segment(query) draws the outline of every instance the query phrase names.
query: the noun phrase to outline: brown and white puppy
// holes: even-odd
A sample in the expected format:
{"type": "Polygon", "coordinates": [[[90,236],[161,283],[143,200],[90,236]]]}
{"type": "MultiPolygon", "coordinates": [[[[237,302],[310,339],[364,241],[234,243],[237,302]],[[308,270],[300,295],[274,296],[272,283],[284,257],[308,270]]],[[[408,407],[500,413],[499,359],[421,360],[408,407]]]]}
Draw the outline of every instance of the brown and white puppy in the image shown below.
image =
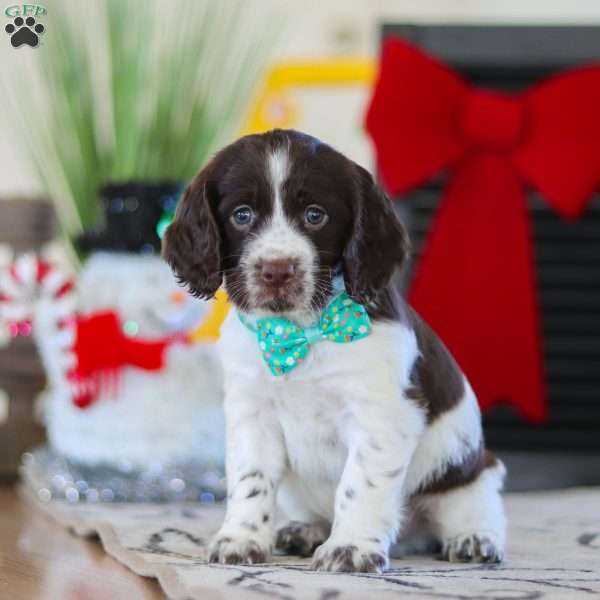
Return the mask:
{"type": "Polygon", "coordinates": [[[407,235],[387,199],[368,172],[318,140],[295,131],[277,131],[244,137],[218,153],[188,187],[165,238],[164,257],[193,294],[208,299],[223,282],[235,307],[223,325],[220,344],[226,382],[227,468],[229,495],[226,520],[212,543],[210,560],[226,563],[266,562],[274,545],[284,552],[313,556],[313,568],[336,571],[379,571],[387,566],[390,546],[411,529],[437,540],[446,558],[453,561],[500,561],[505,545],[505,520],[500,493],[505,467],[484,449],[479,410],[473,390],[444,346],[421,319],[394,292],[389,280],[407,255],[407,235]],[[365,339],[345,344],[322,341],[312,345],[303,363],[282,377],[273,376],[262,359],[256,336],[241,323],[238,312],[250,320],[275,314],[303,326],[314,325],[327,302],[344,286],[354,300],[364,304],[372,321],[372,331],[365,339]],[[277,531],[275,519],[276,505],[288,521],[277,531]]]}

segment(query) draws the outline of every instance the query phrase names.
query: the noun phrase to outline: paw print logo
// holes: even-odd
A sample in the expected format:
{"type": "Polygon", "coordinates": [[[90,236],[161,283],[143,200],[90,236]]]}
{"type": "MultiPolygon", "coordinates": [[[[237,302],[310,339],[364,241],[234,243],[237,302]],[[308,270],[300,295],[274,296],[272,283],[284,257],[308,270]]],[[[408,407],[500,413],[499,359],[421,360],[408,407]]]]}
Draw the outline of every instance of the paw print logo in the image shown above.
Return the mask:
{"type": "Polygon", "coordinates": [[[16,48],[25,44],[35,48],[39,43],[39,35],[45,32],[44,25],[37,23],[33,17],[28,17],[24,20],[21,16],[17,16],[12,23],[7,24],[5,28],[6,33],[10,35],[10,39],[12,46],[16,48]]]}

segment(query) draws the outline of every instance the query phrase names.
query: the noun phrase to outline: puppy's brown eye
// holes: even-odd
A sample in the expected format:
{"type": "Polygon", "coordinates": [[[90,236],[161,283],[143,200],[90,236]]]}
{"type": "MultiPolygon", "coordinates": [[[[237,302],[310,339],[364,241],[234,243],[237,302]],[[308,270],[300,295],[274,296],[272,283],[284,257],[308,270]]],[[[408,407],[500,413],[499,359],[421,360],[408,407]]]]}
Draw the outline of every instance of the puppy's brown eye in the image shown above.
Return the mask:
{"type": "Polygon", "coordinates": [[[252,222],[254,218],[254,213],[252,209],[247,205],[243,205],[234,209],[231,215],[231,220],[234,226],[238,228],[245,228],[249,226],[252,222]]]}
{"type": "Polygon", "coordinates": [[[328,220],[328,216],[324,209],[317,205],[309,205],[305,211],[304,217],[306,226],[311,229],[317,229],[323,226],[328,220]]]}

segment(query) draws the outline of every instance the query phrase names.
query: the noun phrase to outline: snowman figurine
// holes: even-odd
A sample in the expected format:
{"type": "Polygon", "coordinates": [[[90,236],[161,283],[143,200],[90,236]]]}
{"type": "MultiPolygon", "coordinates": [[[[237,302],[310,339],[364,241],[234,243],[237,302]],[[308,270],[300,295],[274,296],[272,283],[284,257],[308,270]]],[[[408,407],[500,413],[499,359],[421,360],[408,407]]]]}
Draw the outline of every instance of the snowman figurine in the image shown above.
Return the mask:
{"type": "MultiPolygon", "coordinates": [[[[213,342],[214,327],[204,335],[199,335],[223,308],[223,300],[207,302],[194,299],[182,289],[158,254],[160,242],[156,227],[161,219],[143,216],[150,227],[140,235],[138,211],[144,211],[133,190],[121,194],[116,205],[122,219],[105,219],[110,229],[85,235],[79,243],[89,254],[76,281],[70,280],[57,268],[32,255],[22,256],[0,279],[0,313],[14,335],[32,332],[47,372],[48,385],[42,401],[49,448],[24,466],[45,496],[93,500],[195,499],[210,488],[213,497],[219,493],[224,459],[224,426],[221,372],[213,342]],[[114,224],[131,220],[137,219],[136,239],[124,240],[123,227],[114,228],[114,224]],[[200,482],[198,478],[208,474],[210,481],[200,482]]],[[[104,208],[114,208],[115,193],[111,193],[104,208]]],[[[165,213],[153,210],[156,218],[165,213]]]]}

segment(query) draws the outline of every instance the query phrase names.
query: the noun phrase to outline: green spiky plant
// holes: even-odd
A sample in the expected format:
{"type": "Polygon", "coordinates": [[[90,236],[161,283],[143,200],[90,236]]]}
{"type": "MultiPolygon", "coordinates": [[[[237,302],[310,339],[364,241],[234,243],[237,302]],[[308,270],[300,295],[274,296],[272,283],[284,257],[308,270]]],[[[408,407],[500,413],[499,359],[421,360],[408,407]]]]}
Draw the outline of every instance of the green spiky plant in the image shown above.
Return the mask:
{"type": "Polygon", "coordinates": [[[69,0],[57,0],[48,6],[42,45],[35,49],[34,64],[28,76],[19,76],[1,91],[11,106],[11,126],[44,189],[54,201],[65,232],[70,237],[94,225],[98,219],[97,188],[108,182],[189,180],[211,153],[234,136],[274,40],[275,27],[267,27],[268,19],[251,14],[242,0],[144,0],[103,0],[94,3],[69,0]]]}

